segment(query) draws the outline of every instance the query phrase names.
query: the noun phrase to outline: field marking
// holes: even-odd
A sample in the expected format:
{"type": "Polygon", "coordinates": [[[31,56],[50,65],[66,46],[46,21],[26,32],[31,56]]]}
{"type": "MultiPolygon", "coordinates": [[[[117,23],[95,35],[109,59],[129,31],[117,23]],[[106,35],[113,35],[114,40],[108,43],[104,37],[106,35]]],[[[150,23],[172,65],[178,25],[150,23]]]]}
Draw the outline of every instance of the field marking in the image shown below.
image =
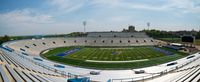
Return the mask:
{"type": "Polygon", "coordinates": [[[129,47],[131,48],[98,48],[101,49],[109,49],[107,50],[112,49],[132,49],[134,47],[129,47]]]}
{"type": "Polygon", "coordinates": [[[92,60],[85,60],[86,62],[90,62],[103,63],[126,63],[135,62],[148,61],[150,59],[142,59],[140,60],[136,60],[124,61],[104,61],[92,60]]]}
{"type": "Polygon", "coordinates": [[[46,50],[41,53],[44,54],[50,51],[51,50],[46,50]]]}

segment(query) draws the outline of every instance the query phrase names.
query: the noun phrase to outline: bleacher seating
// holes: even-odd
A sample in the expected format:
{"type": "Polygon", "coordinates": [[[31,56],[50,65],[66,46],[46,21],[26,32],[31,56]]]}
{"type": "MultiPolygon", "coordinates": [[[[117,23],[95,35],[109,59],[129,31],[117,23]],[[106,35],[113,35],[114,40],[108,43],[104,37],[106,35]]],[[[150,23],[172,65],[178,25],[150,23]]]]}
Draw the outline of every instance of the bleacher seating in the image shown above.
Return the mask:
{"type": "MultiPolygon", "coordinates": [[[[178,65],[178,69],[177,69],[173,71],[168,74],[164,75],[152,80],[146,82],[154,82],[158,81],[165,82],[200,82],[200,77],[199,79],[200,75],[200,65],[199,61],[200,63],[200,58],[199,58],[200,56],[196,57],[193,57],[193,60],[192,58],[188,60],[190,61],[186,62],[183,63],[186,63],[181,66],[180,64],[180,68],[178,65]]],[[[198,55],[200,55],[200,54],[196,54],[198,53],[194,54],[197,56],[198,55]]],[[[187,58],[186,56],[185,60],[187,58]]]]}
{"type": "Polygon", "coordinates": [[[173,82],[199,82],[200,80],[200,78],[196,78],[199,77],[200,77],[200,67],[198,66],[199,67],[195,67],[191,69],[187,70],[186,69],[186,73],[182,74],[178,77],[173,80],[170,81],[173,82]]]}
{"type": "Polygon", "coordinates": [[[51,48],[67,46],[142,46],[151,45],[155,45],[154,40],[151,38],[108,38],[104,37],[100,38],[90,37],[81,37],[77,38],[47,38],[43,39],[29,40],[23,40],[17,41],[14,43],[7,44],[8,47],[15,50],[23,53],[27,55],[27,53],[29,54],[36,55],[40,54],[41,51],[51,48]],[[55,42],[56,44],[52,43],[55,42]],[[44,44],[45,42],[45,46],[44,44]]]}
{"type": "Polygon", "coordinates": [[[45,69],[40,67],[40,66],[35,65],[32,63],[33,64],[29,64],[32,62],[29,62],[24,59],[17,59],[21,57],[18,56],[13,54],[5,54],[8,53],[12,53],[4,50],[0,50],[0,61],[1,59],[0,64],[0,82],[52,82],[54,81],[65,82],[65,78],[64,77],[60,77],[59,74],[55,73],[51,71],[45,70],[45,69]],[[60,78],[55,80],[54,79],[50,80],[51,79],[44,77],[47,76],[52,78],[56,77],[54,78],[60,78]],[[26,61],[26,63],[22,63],[21,61],[26,61]]]}

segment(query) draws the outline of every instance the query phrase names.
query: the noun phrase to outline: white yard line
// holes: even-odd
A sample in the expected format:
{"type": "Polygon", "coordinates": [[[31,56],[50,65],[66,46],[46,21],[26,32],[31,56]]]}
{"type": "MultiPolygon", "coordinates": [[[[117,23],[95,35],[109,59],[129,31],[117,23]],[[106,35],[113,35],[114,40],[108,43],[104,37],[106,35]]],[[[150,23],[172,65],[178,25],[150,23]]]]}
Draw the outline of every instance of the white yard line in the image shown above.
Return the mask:
{"type": "Polygon", "coordinates": [[[144,61],[148,61],[150,59],[143,59],[139,60],[135,60],[125,61],[103,61],[91,60],[84,60],[87,62],[92,62],[105,63],[123,63],[136,62],[144,61]]]}

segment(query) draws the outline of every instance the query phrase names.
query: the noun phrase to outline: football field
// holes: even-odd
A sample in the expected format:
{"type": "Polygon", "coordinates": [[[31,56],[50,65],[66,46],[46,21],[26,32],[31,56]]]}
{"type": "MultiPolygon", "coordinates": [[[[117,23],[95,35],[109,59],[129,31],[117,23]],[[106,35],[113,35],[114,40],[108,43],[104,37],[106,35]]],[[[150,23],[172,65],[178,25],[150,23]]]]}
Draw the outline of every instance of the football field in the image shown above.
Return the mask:
{"type": "Polygon", "coordinates": [[[163,48],[161,49],[166,50],[167,50],[175,54],[170,56],[158,51],[157,51],[150,46],[143,46],[141,47],[114,47],[112,48],[108,47],[62,47],[53,49],[44,54],[41,55],[41,56],[50,60],[65,64],[76,66],[89,68],[104,69],[111,69],[115,68],[119,69],[124,68],[134,68],[145,67],[159,64],[167,62],[181,58],[185,56],[186,56],[186,54],[171,50],[163,48]],[[77,49],[78,48],[78,50],[73,50],[76,49],[77,49]],[[59,55],[62,54],[61,56],[59,55]]]}
{"type": "Polygon", "coordinates": [[[91,60],[96,60],[100,61],[98,60],[105,61],[122,61],[133,60],[148,59],[158,57],[165,56],[165,55],[159,52],[157,52],[151,48],[149,47],[139,47],[135,48],[83,48],[78,51],[64,57],[74,59],[91,60]]]}

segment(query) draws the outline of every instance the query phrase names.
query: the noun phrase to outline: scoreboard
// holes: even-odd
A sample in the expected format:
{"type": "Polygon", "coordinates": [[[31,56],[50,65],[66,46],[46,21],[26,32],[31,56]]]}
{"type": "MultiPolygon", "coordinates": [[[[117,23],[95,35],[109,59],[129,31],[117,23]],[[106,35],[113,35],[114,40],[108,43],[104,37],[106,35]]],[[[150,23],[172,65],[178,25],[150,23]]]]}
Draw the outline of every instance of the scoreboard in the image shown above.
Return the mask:
{"type": "Polygon", "coordinates": [[[182,42],[193,43],[194,43],[195,39],[195,37],[193,36],[182,36],[181,39],[182,42]]]}

